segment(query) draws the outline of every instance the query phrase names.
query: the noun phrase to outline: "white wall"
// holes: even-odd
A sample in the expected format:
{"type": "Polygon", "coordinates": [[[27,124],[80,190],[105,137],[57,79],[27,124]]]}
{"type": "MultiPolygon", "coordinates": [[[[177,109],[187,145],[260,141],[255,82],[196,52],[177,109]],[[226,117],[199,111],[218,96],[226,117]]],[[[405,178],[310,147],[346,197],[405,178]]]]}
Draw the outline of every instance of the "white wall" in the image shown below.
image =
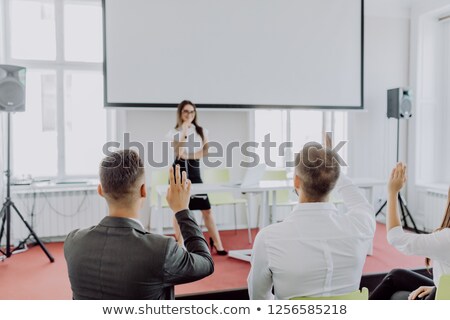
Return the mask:
{"type": "MultiPolygon", "coordinates": [[[[365,112],[349,112],[349,141],[348,145],[349,151],[349,175],[356,178],[368,178],[380,180],[386,180],[391,167],[396,163],[396,129],[397,121],[393,119],[387,119],[387,89],[409,86],[409,31],[410,21],[405,13],[394,17],[392,15],[388,17],[365,15],[365,53],[364,96],[365,112]]],[[[404,127],[409,124],[405,121],[401,121],[401,153],[400,160],[406,160],[405,143],[405,132],[404,127]]],[[[375,197],[384,197],[384,188],[376,192],[375,197]]],[[[384,7],[385,12],[390,12],[388,7],[384,7]]]]}
{"type": "MultiPolygon", "coordinates": [[[[163,141],[167,141],[167,133],[176,125],[176,109],[170,110],[131,110],[126,112],[126,132],[129,132],[132,141],[138,141],[146,143],[154,142],[154,158],[156,162],[161,162],[162,158],[161,151],[161,145],[163,141]]],[[[237,141],[241,143],[250,139],[249,123],[250,119],[249,114],[252,111],[222,111],[204,110],[198,109],[198,123],[203,127],[209,131],[209,141],[214,141],[226,146],[233,141],[237,141]]],[[[237,178],[241,174],[239,166],[241,158],[237,149],[233,149],[232,168],[233,166],[233,177],[237,178]]],[[[171,163],[174,157],[171,157],[171,163]]]]}
{"type": "Polygon", "coordinates": [[[445,115],[437,110],[442,107],[443,95],[449,89],[440,87],[443,70],[436,63],[441,60],[439,49],[440,39],[436,38],[439,33],[437,26],[436,19],[440,14],[448,14],[450,10],[450,0],[428,0],[426,1],[416,1],[412,7],[411,16],[411,44],[410,48],[411,62],[410,82],[413,89],[416,93],[416,98],[412,103],[417,115],[413,120],[409,129],[410,143],[411,147],[408,152],[409,164],[408,198],[410,209],[414,212],[419,223],[423,223],[427,214],[424,210],[425,192],[428,184],[441,181],[445,177],[442,171],[449,166],[445,163],[440,163],[434,148],[448,148],[448,137],[444,136],[443,127],[435,124],[439,124],[438,118],[445,115]],[[419,136],[427,134],[427,141],[422,141],[419,136]]]}
{"type": "MultiPolygon", "coordinates": [[[[170,110],[132,110],[126,111],[126,114],[121,116],[125,123],[124,132],[129,132],[131,141],[137,141],[146,145],[144,154],[148,154],[147,142],[153,142],[155,151],[154,158],[156,162],[161,162],[162,158],[161,151],[161,147],[162,142],[167,140],[166,133],[176,125],[176,109],[170,110]]],[[[198,110],[199,124],[209,130],[209,141],[215,141],[219,143],[223,146],[226,146],[233,141],[237,141],[241,143],[251,139],[250,128],[250,111],[222,111],[198,110]]],[[[232,158],[231,179],[238,180],[243,173],[239,165],[241,159],[239,150],[234,149],[232,158]]],[[[146,171],[147,183],[151,182],[151,173],[152,169],[146,160],[146,171]]],[[[148,214],[151,208],[147,207],[143,209],[143,222],[148,221],[148,214]]],[[[238,214],[238,225],[246,225],[244,214],[238,214]]],[[[253,213],[254,216],[252,221],[256,222],[256,213],[253,213]]],[[[232,209],[228,210],[231,214],[232,209]]],[[[173,155],[170,160],[173,161],[173,155]]]]}

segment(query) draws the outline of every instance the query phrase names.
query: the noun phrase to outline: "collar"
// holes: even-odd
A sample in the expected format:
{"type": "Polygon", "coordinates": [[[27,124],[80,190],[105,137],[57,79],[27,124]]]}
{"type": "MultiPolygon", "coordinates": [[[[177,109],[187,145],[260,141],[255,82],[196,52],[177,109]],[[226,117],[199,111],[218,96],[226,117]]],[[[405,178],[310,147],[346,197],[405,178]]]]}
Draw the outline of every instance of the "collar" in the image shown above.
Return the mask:
{"type": "Polygon", "coordinates": [[[148,233],[145,229],[140,221],[136,219],[132,218],[120,217],[115,217],[107,216],[103,218],[99,224],[106,227],[119,228],[132,228],[142,233],[148,233]]]}
{"type": "Polygon", "coordinates": [[[133,218],[126,218],[132,220],[138,223],[143,230],[144,228],[144,227],[142,223],[139,219],[133,218]]]}
{"type": "MultiPolygon", "coordinates": [[[[189,131],[194,130],[195,130],[196,126],[192,123],[190,127],[188,129],[189,131]]],[[[181,127],[180,127],[175,130],[180,131],[181,131],[181,127]]]]}
{"type": "Polygon", "coordinates": [[[300,214],[306,214],[310,213],[317,214],[324,214],[337,213],[337,209],[335,205],[333,203],[329,202],[316,202],[314,203],[300,203],[296,204],[291,212],[288,216],[289,217],[294,216],[300,214]]]}

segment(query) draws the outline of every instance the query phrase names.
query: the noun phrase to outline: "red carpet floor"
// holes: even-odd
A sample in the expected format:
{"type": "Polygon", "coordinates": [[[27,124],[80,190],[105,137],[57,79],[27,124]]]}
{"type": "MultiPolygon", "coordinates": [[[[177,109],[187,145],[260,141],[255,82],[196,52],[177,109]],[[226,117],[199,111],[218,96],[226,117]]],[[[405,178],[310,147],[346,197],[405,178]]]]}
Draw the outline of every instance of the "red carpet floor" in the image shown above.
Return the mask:
{"type": "MultiPolygon", "coordinates": [[[[36,246],[25,252],[14,255],[10,258],[0,263],[0,299],[71,299],[71,293],[65,261],[63,256],[62,243],[51,243],[46,245],[55,259],[55,263],[50,263],[40,247],[36,246]]],[[[215,262],[215,274],[195,283],[176,286],[176,294],[180,295],[203,292],[242,288],[246,288],[246,280],[250,267],[249,263],[222,256],[213,255],[215,262]]],[[[374,243],[373,256],[368,256],[364,268],[364,274],[386,272],[396,267],[407,268],[421,268],[425,265],[423,257],[404,256],[389,245],[386,240],[386,230],[384,225],[378,223],[374,243]]],[[[220,232],[226,249],[240,249],[251,248],[248,243],[246,230],[239,230],[237,234],[233,231],[220,232]]]]}

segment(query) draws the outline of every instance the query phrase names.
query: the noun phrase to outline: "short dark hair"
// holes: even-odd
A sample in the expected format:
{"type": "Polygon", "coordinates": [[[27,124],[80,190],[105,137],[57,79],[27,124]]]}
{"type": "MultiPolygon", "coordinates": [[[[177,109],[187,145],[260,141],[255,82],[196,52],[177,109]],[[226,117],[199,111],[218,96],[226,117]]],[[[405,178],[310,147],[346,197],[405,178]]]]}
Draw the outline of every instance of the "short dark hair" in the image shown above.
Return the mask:
{"type": "Polygon", "coordinates": [[[320,201],[330,193],[334,187],[340,174],[340,166],[337,159],[339,158],[335,151],[328,148],[325,148],[320,144],[316,142],[311,142],[304,145],[303,149],[297,155],[295,161],[296,161],[295,174],[300,178],[302,185],[302,191],[309,199],[320,201]]]}
{"type": "Polygon", "coordinates": [[[115,201],[130,200],[136,193],[136,183],[144,176],[144,170],[143,163],[139,156],[135,151],[126,149],[128,150],[123,150],[112,152],[101,161],[99,172],[101,186],[106,198],[115,201]]]}

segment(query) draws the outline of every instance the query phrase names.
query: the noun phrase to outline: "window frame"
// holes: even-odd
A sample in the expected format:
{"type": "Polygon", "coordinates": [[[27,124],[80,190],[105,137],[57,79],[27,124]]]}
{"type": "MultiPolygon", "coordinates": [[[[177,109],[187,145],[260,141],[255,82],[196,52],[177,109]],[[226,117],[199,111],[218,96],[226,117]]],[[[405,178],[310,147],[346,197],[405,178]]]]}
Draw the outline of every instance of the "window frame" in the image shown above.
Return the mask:
{"type": "MultiPolygon", "coordinates": [[[[348,139],[348,111],[342,110],[335,110],[335,111],[319,109],[322,114],[322,132],[335,132],[336,123],[336,119],[335,112],[346,112],[343,125],[346,129],[345,130],[344,139],[348,139]]],[[[285,141],[292,141],[291,118],[291,111],[300,111],[302,110],[280,109],[279,108],[280,116],[283,122],[283,127],[282,135],[285,139],[285,141]]],[[[251,120],[251,137],[253,141],[256,141],[256,113],[263,110],[254,109],[251,115],[252,119],[251,120]]],[[[294,159],[294,154],[296,151],[291,148],[288,148],[283,158],[283,163],[286,163],[294,159]]],[[[347,159],[348,155],[348,151],[345,148],[342,155],[343,159],[347,159]]],[[[287,168],[288,173],[292,173],[294,168],[287,168]]],[[[302,109],[305,111],[310,111],[313,109],[302,109]]],[[[347,168],[343,168],[344,172],[347,172],[347,168]]],[[[282,168],[277,166],[276,166],[276,168],[282,168]]],[[[335,140],[334,143],[338,143],[335,140]]]]}
{"type": "MultiPolygon", "coordinates": [[[[12,37],[10,10],[12,0],[2,0],[3,8],[2,20],[3,20],[4,63],[7,64],[23,66],[27,68],[34,69],[51,70],[56,72],[57,92],[56,102],[57,106],[56,114],[57,151],[57,175],[49,177],[32,176],[39,179],[46,178],[66,179],[79,178],[97,178],[96,174],[76,175],[69,175],[66,173],[65,140],[65,118],[64,111],[65,107],[64,102],[64,71],[75,71],[98,72],[104,77],[103,69],[104,65],[103,62],[65,61],[64,24],[64,6],[67,4],[91,4],[97,6],[102,7],[102,0],[54,0],[55,12],[55,28],[56,56],[55,60],[16,59],[12,57],[11,37],[12,37]]],[[[107,111],[105,137],[109,140],[111,131],[110,127],[111,117],[107,111]]],[[[12,173],[14,171],[14,160],[11,164],[12,173]]],[[[14,142],[11,145],[11,153],[13,154],[14,142]]],[[[25,0],[32,2],[42,2],[39,0],[25,0]]],[[[10,140],[14,141],[14,136],[12,135],[10,140]]],[[[12,126],[14,126],[14,121],[12,121],[12,126]]]]}

